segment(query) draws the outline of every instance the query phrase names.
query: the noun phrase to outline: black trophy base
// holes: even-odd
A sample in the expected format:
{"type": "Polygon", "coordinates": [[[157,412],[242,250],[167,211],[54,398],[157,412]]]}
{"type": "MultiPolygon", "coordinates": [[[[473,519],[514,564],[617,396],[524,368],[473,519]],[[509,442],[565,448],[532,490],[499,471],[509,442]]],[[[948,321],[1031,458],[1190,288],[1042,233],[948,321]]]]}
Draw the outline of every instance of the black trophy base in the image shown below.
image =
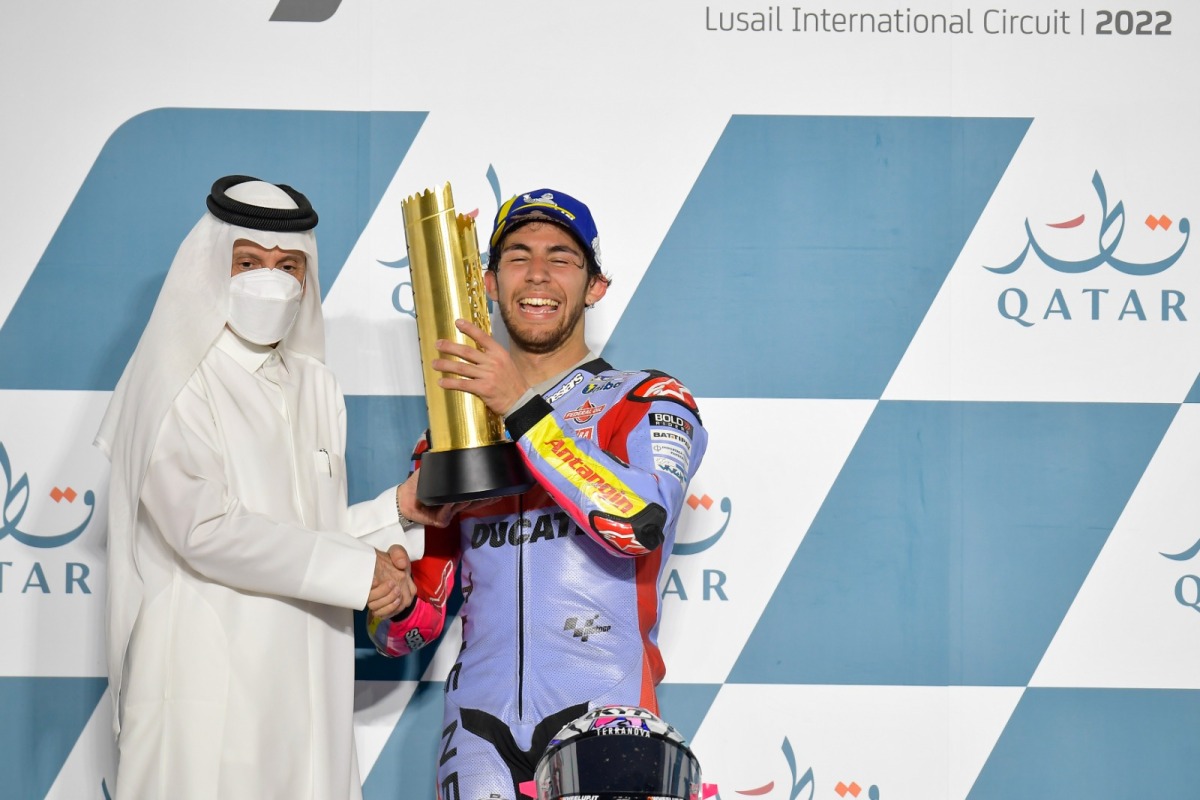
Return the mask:
{"type": "Polygon", "coordinates": [[[437,505],[518,494],[531,488],[534,482],[521,458],[515,443],[506,441],[490,445],[455,450],[429,451],[422,454],[418,476],[417,497],[425,505],[437,505]]]}

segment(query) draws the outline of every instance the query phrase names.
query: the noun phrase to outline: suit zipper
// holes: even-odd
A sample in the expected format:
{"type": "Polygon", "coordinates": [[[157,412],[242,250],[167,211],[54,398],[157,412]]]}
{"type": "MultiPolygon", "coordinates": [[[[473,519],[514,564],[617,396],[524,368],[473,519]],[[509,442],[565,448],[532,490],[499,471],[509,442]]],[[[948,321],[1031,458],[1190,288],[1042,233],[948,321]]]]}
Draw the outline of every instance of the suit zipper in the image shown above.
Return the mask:
{"type": "Polygon", "coordinates": [[[525,640],[524,585],[524,514],[523,497],[518,497],[519,516],[517,521],[518,529],[518,622],[518,675],[517,710],[519,719],[523,719],[523,703],[525,640]]]}

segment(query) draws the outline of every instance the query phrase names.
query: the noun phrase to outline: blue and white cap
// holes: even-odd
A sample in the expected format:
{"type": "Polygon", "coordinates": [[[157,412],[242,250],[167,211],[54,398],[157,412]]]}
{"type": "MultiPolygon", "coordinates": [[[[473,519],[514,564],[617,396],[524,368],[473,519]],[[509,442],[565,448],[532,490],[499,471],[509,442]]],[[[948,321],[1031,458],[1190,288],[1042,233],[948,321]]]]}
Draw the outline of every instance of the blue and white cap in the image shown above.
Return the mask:
{"type": "Polygon", "coordinates": [[[590,273],[601,273],[601,262],[597,228],[590,211],[584,203],[562,192],[549,189],[537,189],[511,198],[498,208],[489,245],[489,267],[494,268],[498,263],[500,244],[508,233],[527,222],[540,221],[550,222],[566,229],[584,249],[590,273]]]}

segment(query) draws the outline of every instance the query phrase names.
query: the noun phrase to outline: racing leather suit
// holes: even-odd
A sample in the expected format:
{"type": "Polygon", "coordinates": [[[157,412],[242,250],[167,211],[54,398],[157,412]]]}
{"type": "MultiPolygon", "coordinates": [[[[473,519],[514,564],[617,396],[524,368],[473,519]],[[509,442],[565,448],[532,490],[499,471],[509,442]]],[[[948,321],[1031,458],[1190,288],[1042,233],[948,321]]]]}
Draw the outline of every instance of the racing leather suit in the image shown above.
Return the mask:
{"type": "MultiPolygon", "coordinates": [[[[463,644],[445,685],[445,710],[437,780],[440,800],[519,800],[518,786],[529,779],[547,742],[561,727],[596,705],[625,704],[657,711],[655,688],[666,672],[657,644],[661,575],[670,552],[687,485],[703,458],[707,440],[692,394],[676,380],[658,371],[619,372],[597,357],[575,367],[505,417],[505,424],[536,482],[526,493],[487,501],[459,514],[446,529],[427,528],[425,554],[413,576],[418,585],[418,614],[371,624],[372,638],[382,653],[401,656],[436,636],[442,626],[417,634],[411,620],[444,610],[446,563],[458,560],[462,593],[463,644]]],[[[414,455],[414,468],[428,445],[423,439],[414,455]]]]}

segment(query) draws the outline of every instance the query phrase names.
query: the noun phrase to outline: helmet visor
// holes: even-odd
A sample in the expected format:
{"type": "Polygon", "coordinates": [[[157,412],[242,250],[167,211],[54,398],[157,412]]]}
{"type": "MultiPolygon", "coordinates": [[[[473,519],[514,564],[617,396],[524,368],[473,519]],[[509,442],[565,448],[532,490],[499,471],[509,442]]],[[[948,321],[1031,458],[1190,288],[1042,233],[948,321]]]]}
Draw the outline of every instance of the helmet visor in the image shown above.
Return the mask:
{"type": "Polygon", "coordinates": [[[538,800],[558,800],[585,796],[608,800],[692,800],[700,796],[701,782],[698,762],[687,748],[658,736],[615,734],[591,735],[572,740],[542,758],[537,770],[538,800]]]}

